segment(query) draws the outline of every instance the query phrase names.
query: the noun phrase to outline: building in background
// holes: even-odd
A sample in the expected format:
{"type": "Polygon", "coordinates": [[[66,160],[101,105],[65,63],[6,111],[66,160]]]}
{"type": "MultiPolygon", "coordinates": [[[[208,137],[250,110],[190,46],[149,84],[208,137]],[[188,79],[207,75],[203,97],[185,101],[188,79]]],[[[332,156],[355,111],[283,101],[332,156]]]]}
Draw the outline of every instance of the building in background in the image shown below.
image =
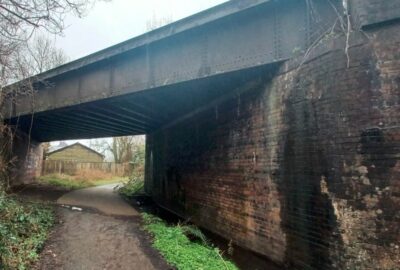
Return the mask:
{"type": "Polygon", "coordinates": [[[61,160],[65,161],[86,162],[104,162],[104,155],[78,142],[71,145],[61,146],[63,147],[58,147],[54,150],[53,148],[49,153],[46,154],[46,160],[61,160]]]}
{"type": "Polygon", "coordinates": [[[47,143],[49,144],[48,151],[46,153],[54,152],[55,151],[68,146],[68,144],[64,141],[59,141],[57,145],[51,145],[51,143],[47,143]]]}

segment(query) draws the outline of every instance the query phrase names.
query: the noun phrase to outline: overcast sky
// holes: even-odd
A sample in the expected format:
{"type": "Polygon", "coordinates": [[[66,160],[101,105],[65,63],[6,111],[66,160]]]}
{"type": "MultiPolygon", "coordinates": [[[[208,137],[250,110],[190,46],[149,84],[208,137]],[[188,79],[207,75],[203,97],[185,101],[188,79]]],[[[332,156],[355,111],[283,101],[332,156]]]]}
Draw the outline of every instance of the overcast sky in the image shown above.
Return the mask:
{"type": "Polygon", "coordinates": [[[64,37],[57,37],[56,42],[57,46],[63,49],[70,58],[72,60],[79,58],[144,33],[146,29],[147,22],[155,16],[157,18],[171,18],[175,21],[222,3],[227,0],[130,0],[113,0],[111,1],[100,1],[93,6],[87,13],[85,17],[81,19],[73,16],[68,16],[66,22],[68,26],[64,33],[64,37]]]}
{"type": "MultiPolygon", "coordinates": [[[[152,20],[154,16],[159,19],[164,18],[171,18],[175,21],[222,3],[227,0],[129,0],[113,0],[104,2],[100,1],[89,10],[84,18],[79,18],[72,16],[68,16],[66,22],[68,26],[62,37],[54,37],[56,42],[57,47],[62,48],[71,60],[74,60],[113,45],[142,34],[147,30],[147,22],[152,20]]],[[[89,145],[89,140],[78,140],[82,143],[89,145]]],[[[66,142],[69,144],[76,142],[76,140],[66,142]]],[[[58,144],[57,141],[51,144],[58,144]]]]}

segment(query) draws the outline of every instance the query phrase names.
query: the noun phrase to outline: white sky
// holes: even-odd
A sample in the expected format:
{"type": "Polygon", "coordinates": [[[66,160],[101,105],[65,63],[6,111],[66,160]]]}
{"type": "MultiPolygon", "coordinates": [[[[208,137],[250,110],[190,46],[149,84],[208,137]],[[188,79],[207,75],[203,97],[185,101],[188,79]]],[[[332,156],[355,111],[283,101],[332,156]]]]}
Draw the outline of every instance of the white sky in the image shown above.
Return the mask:
{"type": "Polygon", "coordinates": [[[71,60],[76,59],[97,51],[144,33],[146,30],[147,21],[151,20],[154,16],[159,19],[171,17],[175,21],[222,3],[227,1],[225,0],[129,0],[114,0],[110,1],[100,1],[93,6],[87,13],[85,17],[81,19],[73,16],[68,16],[66,23],[68,26],[64,33],[64,37],[56,37],[56,45],[64,50],[71,60]]]}
{"type": "MultiPolygon", "coordinates": [[[[171,18],[175,21],[222,3],[227,0],[126,0],[113,0],[104,2],[100,1],[89,10],[84,18],[78,18],[71,15],[67,17],[66,22],[67,27],[62,37],[55,37],[56,46],[63,49],[71,60],[77,59],[97,51],[142,34],[146,31],[148,21],[155,17],[158,19],[167,18],[171,18]]],[[[89,140],[78,140],[82,143],[89,145],[89,140]]],[[[69,144],[77,142],[77,140],[66,141],[69,144]]],[[[58,144],[57,141],[51,144],[58,144]]]]}

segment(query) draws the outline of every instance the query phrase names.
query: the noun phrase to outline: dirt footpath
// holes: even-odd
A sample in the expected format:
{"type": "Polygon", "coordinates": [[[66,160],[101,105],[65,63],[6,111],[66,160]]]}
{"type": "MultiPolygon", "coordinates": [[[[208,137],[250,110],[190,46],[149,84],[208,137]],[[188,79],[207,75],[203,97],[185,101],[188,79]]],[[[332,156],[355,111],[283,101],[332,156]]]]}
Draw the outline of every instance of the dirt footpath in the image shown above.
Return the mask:
{"type": "Polygon", "coordinates": [[[61,223],[57,225],[51,234],[49,239],[42,253],[41,259],[34,269],[63,269],[67,270],[132,269],[144,270],[151,269],[170,269],[157,252],[150,247],[150,241],[139,228],[137,219],[117,218],[96,213],[74,211],[66,209],[59,208],[57,212],[61,223]]]}
{"type": "Polygon", "coordinates": [[[57,208],[57,213],[59,222],[52,232],[42,252],[39,262],[35,265],[34,269],[52,270],[57,269],[74,270],[127,269],[131,270],[164,269],[171,269],[157,252],[152,248],[149,236],[140,229],[140,218],[134,209],[128,209],[110,187],[104,188],[92,188],[68,193],[61,197],[62,201],[74,201],[74,206],[82,207],[83,211],[72,210],[71,206],[61,206],[57,208]],[[109,213],[105,214],[101,209],[107,203],[107,210],[112,209],[114,204],[116,213],[121,214],[122,209],[127,209],[127,214],[115,216],[109,213]],[[91,208],[85,208],[88,194],[91,198],[90,202],[98,201],[101,205],[99,210],[91,204],[91,208]],[[82,197],[82,205],[78,203],[82,197]]]}

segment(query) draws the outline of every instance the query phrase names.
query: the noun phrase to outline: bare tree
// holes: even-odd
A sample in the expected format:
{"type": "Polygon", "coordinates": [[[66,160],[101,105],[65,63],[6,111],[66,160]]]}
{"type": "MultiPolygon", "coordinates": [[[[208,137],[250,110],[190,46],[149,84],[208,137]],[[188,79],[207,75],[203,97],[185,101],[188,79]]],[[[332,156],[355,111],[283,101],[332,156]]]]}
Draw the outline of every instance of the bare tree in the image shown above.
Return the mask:
{"type": "Polygon", "coordinates": [[[19,51],[17,60],[18,68],[15,72],[15,79],[19,80],[39,74],[50,69],[54,68],[67,62],[68,58],[66,54],[62,49],[55,47],[54,42],[48,38],[42,35],[40,35],[29,41],[26,46],[19,51]]]}
{"type": "MultiPolygon", "coordinates": [[[[87,6],[97,0],[0,0],[0,147],[0,183],[6,181],[5,178],[12,158],[6,157],[12,147],[12,141],[13,135],[9,128],[3,124],[3,117],[1,113],[4,106],[5,97],[10,94],[9,90],[6,94],[3,87],[12,82],[28,77],[32,75],[32,71],[26,68],[26,64],[22,57],[24,51],[28,48],[29,42],[38,30],[57,35],[62,33],[65,28],[65,16],[70,13],[80,17],[84,15],[87,6]]],[[[33,92],[32,86],[30,80],[26,80],[25,85],[20,85],[13,90],[12,96],[28,94],[33,92]]],[[[59,56],[55,56],[58,62],[59,56]]]]}
{"type": "Polygon", "coordinates": [[[144,159],[144,148],[145,140],[143,136],[126,136],[122,137],[114,137],[110,140],[105,139],[99,140],[93,140],[90,142],[90,146],[105,155],[108,151],[112,155],[114,162],[121,163],[129,162],[133,162],[139,159],[144,159]]]}
{"type": "Polygon", "coordinates": [[[170,15],[166,17],[158,18],[155,13],[154,11],[151,19],[147,20],[146,26],[146,30],[149,31],[156,29],[173,22],[173,19],[172,15],[170,15]]]}
{"type": "Polygon", "coordinates": [[[67,62],[68,58],[66,54],[62,49],[55,47],[54,42],[50,39],[43,35],[39,35],[26,43],[26,45],[17,52],[16,51],[15,66],[13,80],[9,79],[10,82],[23,80],[24,79],[41,73],[50,69],[54,68],[67,62]]]}
{"type": "Polygon", "coordinates": [[[27,67],[29,71],[30,75],[38,74],[50,69],[54,68],[67,62],[68,58],[63,50],[55,47],[54,42],[47,38],[42,35],[38,35],[31,43],[30,42],[23,53],[24,60],[27,67]]]}
{"type": "Polygon", "coordinates": [[[20,62],[19,58],[22,50],[26,49],[27,43],[39,28],[49,33],[56,34],[60,34],[65,28],[64,20],[67,13],[73,13],[78,16],[82,16],[86,8],[90,1],[86,0],[0,0],[0,83],[2,87],[9,82],[15,80],[15,75],[20,67],[20,62]]]}

